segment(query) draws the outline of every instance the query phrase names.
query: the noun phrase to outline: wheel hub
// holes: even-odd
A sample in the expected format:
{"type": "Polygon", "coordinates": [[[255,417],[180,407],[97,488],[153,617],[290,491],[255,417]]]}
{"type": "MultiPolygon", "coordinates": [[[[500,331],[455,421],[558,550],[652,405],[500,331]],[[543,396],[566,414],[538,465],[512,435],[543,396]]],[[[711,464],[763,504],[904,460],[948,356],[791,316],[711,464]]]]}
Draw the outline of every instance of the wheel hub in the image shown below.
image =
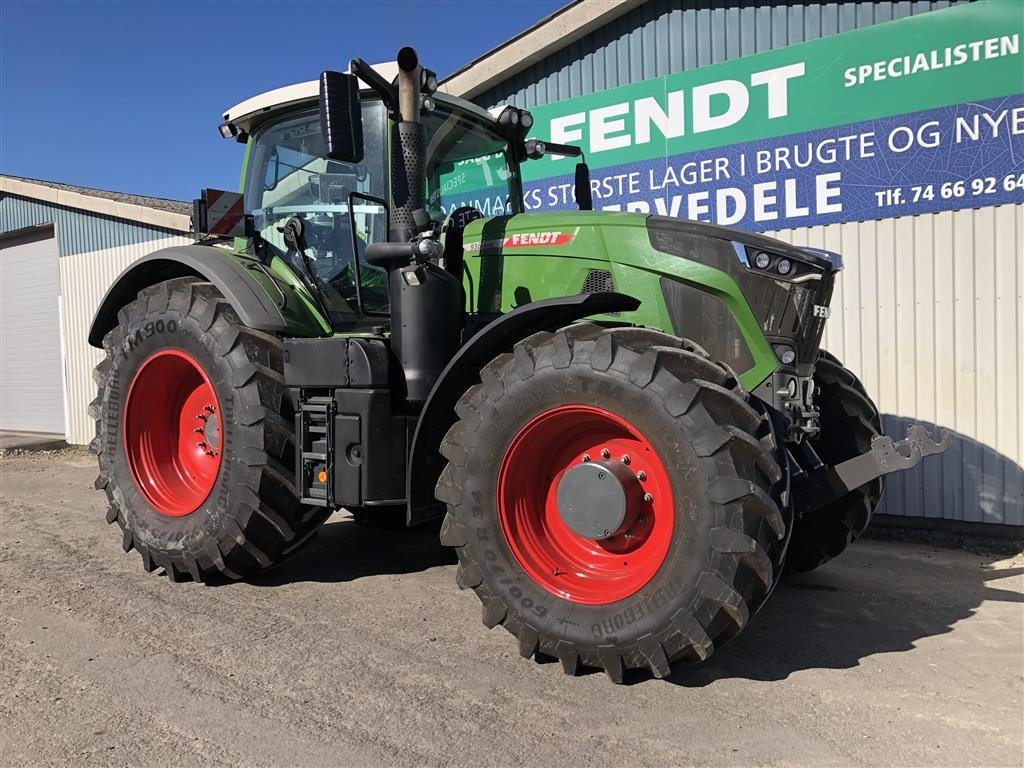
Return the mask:
{"type": "Polygon", "coordinates": [[[157,512],[172,517],[181,517],[192,513],[206,501],[215,486],[221,463],[222,426],[216,392],[211,381],[199,363],[183,350],[167,349],[156,353],[142,363],[129,388],[124,411],[124,446],[129,468],[137,487],[157,512]]]}
{"type": "Polygon", "coordinates": [[[623,531],[637,514],[637,508],[643,492],[634,473],[624,463],[606,460],[598,462],[584,461],[565,472],[558,484],[557,495],[558,510],[562,520],[568,528],[580,536],[597,541],[608,539],[623,531]]]}
{"type": "Polygon", "coordinates": [[[539,586],[558,597],[581,604],[604,605],[624,599],[640,590],[660,569],[668,553],[676,518],[670,478],[654,446],[627,420],[604,409],[586,405],[562,405],[543,412],[529,421],[511,441],[503,458],[498,477],[498,515],[507,544],[520,566],[539,586]]]}

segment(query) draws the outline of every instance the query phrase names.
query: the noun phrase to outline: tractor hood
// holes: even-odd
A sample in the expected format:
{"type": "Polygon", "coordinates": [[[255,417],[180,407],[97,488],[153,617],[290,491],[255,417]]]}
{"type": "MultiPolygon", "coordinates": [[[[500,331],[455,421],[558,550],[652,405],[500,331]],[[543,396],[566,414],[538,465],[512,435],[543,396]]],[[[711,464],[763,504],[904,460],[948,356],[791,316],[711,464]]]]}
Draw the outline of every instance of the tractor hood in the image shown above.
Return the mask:
{"type": "Polygon", "coordinates": [[[465,286],[472,310],[483,313],[506,312],[530,301],[589,292],[618,291],[641,300],[640,310],[614,317],[615,321],[673,330],[678,335],[699,340],[713,356],[747,375],[740,377],[748,387],[758,384],[779,365],[777,355],[789,347],[795,351],[794,370],[809,370],[815,359],[829,309],[834,277],[842,262],[837,254],[794,246],[766,236],[694,221],[633,213],[590,211],[564,211],[501,216],[469,222],[463,233],[463,248],[469,279],[465,286]]]}

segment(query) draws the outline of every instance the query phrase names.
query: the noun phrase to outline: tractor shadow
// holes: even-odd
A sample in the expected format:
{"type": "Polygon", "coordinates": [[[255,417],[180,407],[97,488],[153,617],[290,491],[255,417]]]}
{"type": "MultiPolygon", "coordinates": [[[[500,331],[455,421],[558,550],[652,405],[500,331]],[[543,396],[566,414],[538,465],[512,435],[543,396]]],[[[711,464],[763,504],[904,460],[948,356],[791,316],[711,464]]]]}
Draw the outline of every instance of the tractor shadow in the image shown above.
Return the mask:
{"type": "MultiPolygon", "coordinates": [[[[984,600],[1024,604],[1024,560],[1019,529],[1005,524],[1021,519],[1021,495],[1013,491],[1024,488],[1024,468],[952,430],[953,447],[938,461],[925,462],[889,483],[880,517],[864,537],[836,559],[812,572],[785,576],[770,599],[739,636],[701,665],[678,668],[666,681],[682,687],[703,687],[721,680],[781,681],[804,669],[852,669],[874,654],[912,651],[920,640],[949,634],[956,623],[972,616],[984,600]],[[955,473],[955,495],[979,512],[975,519],[1004,524],[991,527],[1016,537],[1009,540],[985,539],[930,530],[901,531],[880,527],[883,520],[903,526],[925,519],[932,528],[940,511],[953,518],[952,510],[942,510],[922,491],[937,485],[934,473],[955,473]],[[992,565],[1015,556],[1014,562],[992,565]]],[[[439,544],[440,521],[409,528],[388,520],[359,525],[345,513],[332,517],[310,544],[291,559],[249,582],[266,588],[297,582],[344,583],[371,576],[412,574],[457,563],[453,551],[439,544]]],[[[898,438],[906,428],[902,419],[886,414],[887,428],[898,438]]],[[[652,679],[649,672],[633,670],[625,677],[627,685],[652,679]]],[[[604,674],[598,670],[585,670],[584,674],[604,674]]]]}
{"type": "MultiPolygon", "coordinates": [[[[993,564],[1018,554],[1022,542],[979,539],[938,533],[875,529],[835,560],[810,573],[786,575],[764,607],[741,634],[701,665],[680,667],[665,681],[683,687],[702,687],[727,679],[780,681],[801,670],[854,668],[873,654],[912,651],[919,640],[949,633],[957,622],[972,616],[983,601],[1024,603],[1021,582],[1000,581],[1024,575],[1024,560],[993,568],[993,564]]],[[[316,539],[289,561],[249,582],[257,586],[271,587],[298,582],[343,583],[370,576],[412,574],[457,562],[452,551],[438,544],[439,522],[411,528],[381,524],[358,525],[348,517],[335,517],[324,526],[316,539]]],[[[653,680],[648,672],[633,670],[626,676],[626,685],[653,680]]],[[[582,674],[604,674],[599,670],[586,670],[582,674]]]]}
{"type": "Polygon", "coordinates": [[[346,515],[333,517],[320,528],[315,538],[293,557],[280,565],[247,581],[257,586],[270,587],[299,582],[344,583],[371,576],[408,574],[421,572],[434,567],[456,564],[454,551],[439,544],[440,520],[407,528],[396,520],[359,524],[346,515]]]}
{"type": "Polygon", "coordinates": [[[959,546],[977,550],[977,546],[959,539],[933,545],[935,534],[917,534],[879,530],[850,547],[841,557],[810,573],[786,575],[764,607],[737,638],[716,653],[704,664],[677,669],[668,681],[684,687],[702,687],[724,679],[780,681],[803,669],[851,669],[873,654],[912,651],[919,640],[951,633],[954,624],[973,615],[983,601],[1024,603],[1024,594],[1019,577],[1024,574],[1024,567],[991,567],[1019,551],[1019,543],[999,542],[994,545],[999,551],[991,552],[991,542],[979,545],[990,552],[969,552],[944,547],[959,546]],[[993,585],[988,582],[1017,577],[1018,581],[993,585]]]}

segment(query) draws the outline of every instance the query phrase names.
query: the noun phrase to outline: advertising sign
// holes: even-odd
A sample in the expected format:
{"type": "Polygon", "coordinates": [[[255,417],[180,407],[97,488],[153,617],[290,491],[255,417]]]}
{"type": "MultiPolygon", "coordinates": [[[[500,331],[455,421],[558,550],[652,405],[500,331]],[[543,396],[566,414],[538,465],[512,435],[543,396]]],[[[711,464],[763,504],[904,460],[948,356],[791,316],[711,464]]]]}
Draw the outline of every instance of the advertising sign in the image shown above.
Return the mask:
{"type": "MultiPolygon", "coordinates": [[[[535,108],[533,136],[581,147],[590,166],[595,209],[639,211],[706,221],[760,231],[1024,202],[1024,3],[987,0],[845,33],[535,108]]],[[[526,210],[574,209],[573,184],[574,159],[549,156],[523,165],[526,210]]],[[[441,199],[446,208],[470,203],[489,215],[505,213],[504,184],[490,173],[463,174],[466,184],[454,184],[441,199]]]]}

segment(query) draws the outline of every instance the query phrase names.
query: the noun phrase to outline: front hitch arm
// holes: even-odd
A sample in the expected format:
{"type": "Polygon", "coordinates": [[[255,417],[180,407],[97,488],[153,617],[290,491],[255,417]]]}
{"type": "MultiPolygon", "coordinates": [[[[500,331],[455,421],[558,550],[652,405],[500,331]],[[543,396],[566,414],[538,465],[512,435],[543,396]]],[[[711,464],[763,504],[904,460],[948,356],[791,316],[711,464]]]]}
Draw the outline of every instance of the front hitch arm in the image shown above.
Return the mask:
{"type": "Polygon", "coordinates": [[[945,452],[950,447],[950,436],[946,430],[941,430],[940,439],[935,441],[926,429],[919,425],[908,426],[906,438],[895,443],[890,436],[882,435],[874,436],[869,451],[831,467],[825,467],[813,472],[794,490],[797,510],[803,515],[826,506],[850,491],[866,484],[886,474],[909,469],[917,465],[923,457],[945,452]]]}

